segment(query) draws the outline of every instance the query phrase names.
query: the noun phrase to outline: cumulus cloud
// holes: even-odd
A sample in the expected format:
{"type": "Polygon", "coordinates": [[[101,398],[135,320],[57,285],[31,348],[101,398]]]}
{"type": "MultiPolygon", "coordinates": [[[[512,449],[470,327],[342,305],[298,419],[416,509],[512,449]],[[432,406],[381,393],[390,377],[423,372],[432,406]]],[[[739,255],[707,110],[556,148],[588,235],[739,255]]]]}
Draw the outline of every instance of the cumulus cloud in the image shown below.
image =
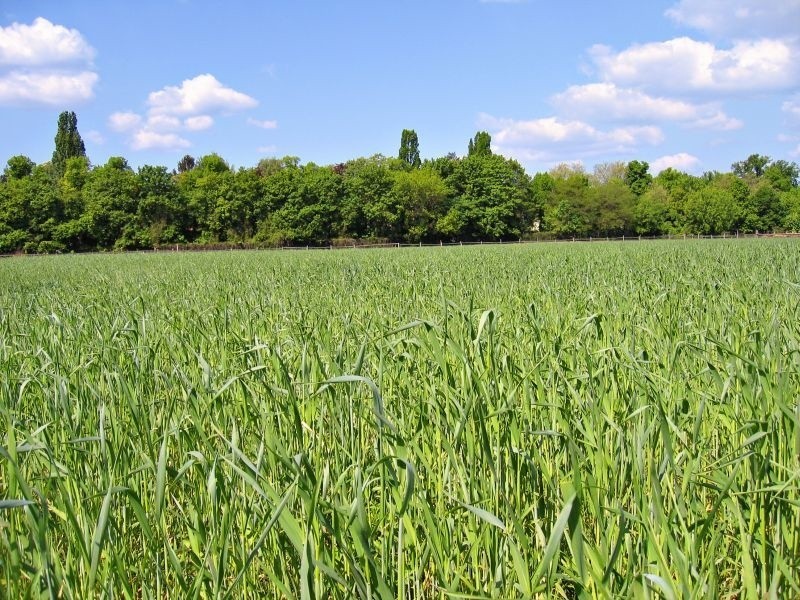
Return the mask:
{"type": "Polygon", "coordinates": [[[697,127],[726,130],[741,128],[742,122],[729,117],[714,104],[705,104],[699,105],[675,99],[651,96],[639,90],[618,87],[612,83],[605,82],[571,86],[565,91],[554,96],[553,103],[559,110],[567,115],[580,118],[597,118],[616,121],[674,121],[697,127]]]}
{"type": "Polygon", "coordinates": [[[135,150],[140,150],[157,148],[162,149],[175,149],[188,147],[190,142],[177,134],[183,129],[191,130],[192,128],[176,117],[168,115],[151,114],[146,118],[134,112],[127,111],[114,113],[109,117],[108,122],[109,127],[116,132],[128,134],[130,147],[135,150]]]}
{"type": "Polygon", "coordinates": [[[128,134],[130,147],[136,150],[159,148],[164,149],[176,149],[190,147],[190,143],[181,133],[201,131],[208,129],[214,125],[214,118],[210,113],[227,113],[254,107],[259,103],[246,94],[224,86],[213,75],[205,74],[191,79],[184,80],[180,86],[169,86],[149,94],[147,101],[148,109],[145,115],[132,112],[116,112],[109,117],[109,126],[115,131],[128,134]]]}
{"type": "Polygon", "coordinates": [[[94,56],[94,50],[77,30],[66,28],[39,17],[31,25],[16,23],[0,28],[0,104],[10,105],[31,104],[42,104],[52,106],[61,106],[85,101],[93,98],[95,86],[99,78],[92,68],[91,62],[94,56]]]}
{"type": "Polygon", "coordinates": [[[665,15],[677,23],[715,35],[737,37],[780,37],[784,35],[797,35],[800,22],[800,0],[681,0],[665,11],[665,15]]]}
{"type": "Polygon", "coordinates": [[[700,164],[700,160],[696,156],[683,152],[675,154],[663,156],[654,160],[650,165],[651,171],[656,174],[668,168],[673,168],[680,171],[689,172],[693,170],[700,164]]]}
{"type": "Polygon", "coordinates": [[[173,116],[160,114],[150,114],[147,119],[146,124],[146,128],[152,131],[159,132],[168,132],[180,129],[182,125],[182,121],[178,118],[173,116]]]}
{"type": "Polygon", "coordinates": [[[184,120],[184,125],[188,130],[195,131],[205,130],[213,126],[214,121],[212,117],[207,115],[197,115],[199,116],[190,117],[184,120]]]}
{"type": "Polygon", "coordinates": [[[275,129],[278,125],[277,121],[273,120],[260,120],[252,118],[248,118],[246,122],[250,125],[264,129],[275,129]]]}
{"type": "Polygon", "coordinates": [[[33,67],[38,66],[46,66],[76,62],[90,62],[94,57],[94,50],[77,30],[54,24],[44,18],[39,17],[35,19],[31,25],[13,23],[7,27],[0,27],[0,65],[33,67]]]}
{"type": "Polygon", "coordinates": [[[0,104],[10,104],[35,103],[56,106],[84,101],[93,98],[93,89],[98,80],[98,76],[95,72],[85,71],[74,73],[44,72],[27,72],[13,71],[0,76],[0,104]]]}
{"type": "Polygon", "coordinates": [[[606,45],[595,45],[588,51],[602,80],[625,86],[633,86],[676,93],[699,92],[758,92],[790,89],[800,84],[800,64],[796,42],[776,39],[747,40],[737,42],[729,49],[719,49],[710,43],[697,41],[685,36],[666,41],[635,45],[617,53],[606,45]]]}
{"type": "Polygon", "coordinates": [[[222,85],[212,74],[204,74],[191,79],[184,80],[180,86],[168,86],[158,91],[150,93],[148,97],[148,104],[152,113],[157,114],[188,116],[217,111],[236,111],[255,107],[259,104],[255,99],[243,93],[222,85]]]}
{"type": "Polygon", "coordinates": [[[191,145],[189,141],[174,133],[162,133],[144,128],[134,132],[131,141],[131,146],[134,150],[157,149],[173,149],[186,148],[191,145]]]}
{"type": "Polygon", "coordinates": [[[142,117],[136,113],[130,112],[116,112],[109,116],[108,121],[108,126],[113,130],[119,132],[127,132],[135,129],[142,123],[142,117]]]}
{"type": "Polygon", "coordinates": [[[529,120],[518,120],[499,118],[484,114],[480,116],[479,123],[491,132],[493,143],[499,151],[524,161],[541,161],[578,160],[584,157],[629,153],[642,145],[655,145],[663,142],[663,132],[656,126],[625,126],[602,130],[580,120],[567,120],[556,117],[551,117],[529,120]]]}

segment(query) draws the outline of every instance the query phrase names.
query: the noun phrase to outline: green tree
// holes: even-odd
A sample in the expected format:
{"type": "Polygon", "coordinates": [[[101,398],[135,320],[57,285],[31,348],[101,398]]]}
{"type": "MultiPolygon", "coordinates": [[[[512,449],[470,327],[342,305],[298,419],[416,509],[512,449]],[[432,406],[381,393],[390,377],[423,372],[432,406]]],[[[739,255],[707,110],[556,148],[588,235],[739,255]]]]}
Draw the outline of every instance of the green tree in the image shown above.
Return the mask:
{"type": "Polygon", "coordinates": [[[786,213],[782,227],[785,231],[800,232],[800,188],[795,187],[781,196],[784,204],[786,213]]]}
{"type": "Polygon", "coordinates": [[[787,192],[798,186],[798,179],[800,176],[800,169],[796,163],[790,163],[784,160],[779,160],[771,163],[764,169],[763,176],[775,190],[782,192],[787,192]]]}
{"type": "Polygon", "coordinates": [[[747,231],[769,232],[781,229],[786,216],[787,208],[778,191],[766,182],[762,181],[758,183],[746,198],[743,208],[743,214],[742,230],[747,231]]]}
{"type": "Polygon", "coordinates": [[[715,182],[689,195],[686,201],[686,217],[688,230],[692,233],[717,235],[726,232],[734,232],[741,219],[741,206],[735,199],[732,191],[719,183],[715,182]]]}
{"type": "Polygon", "coordinates": [[[412,168],[419,168],[421,164],[419,149],[419,142],[417,134],[414,130],[404,129],[401,135],[401,140],[398,158],[412,168]]]}
{"type": "Polygon", "coordinates": [[[632,192],[621,179],[612,179],[606,183],[592,186],[588,190],[587,199],[587,215],[591,231],[596,235],[605,236],[617,236],[633,231],[633,217],[636,198],[632,192]]]}
{"type": "Polygon", "coordinates": [[[649,164],[644,161],[635,160],[628,163],[625,170],[624,181],[629,188],[637,197],[642,195],[647,189],[652,182],[653,178],[649,172],[649,164]]]}
{"type": "Polygon", "coordinates": [[[70,250],[83,250],[90,249],[93,245],[92,238],[89,232],[90,224],[85,212],[84,188],[90,172],[88,159],[83,156],[71,158],[67,160],[65,171],[60,183],[60,187],[63,206],[63,220],[56,228],[54,232],[54,239],[70,250]]]}
{"type": "Polygon", "coordinates": [[[98,248],[103,249],[137,247],[148,244],[149,240],[144,240],[132,230],[136,223],[136,176],[123,157],[110,157],[106,164],[90,171],[83,189],[85,212],[83,218],[86,225],[87,232],[98,248]]]}
{"type": "Polygon", "coordinates": [[[538,228],[542,227],[545,207],[550,203],[555,187],[555,180],[550,173],[536,173],[532,179],[531,184],[531,189],[534,212],[532,216],[537,221],[538,228]]]}
{"type": "Polygon", "coordinates": [[[551,232],[560,237],[583,237],[589,235],[592,225],[588,207],[589,179],[580,166],[572,166],[563,164],[552,169],[548,175],[552,183],[548,183],[550,188],[544,209],[543,229],[551,232]]]}
{"type": "Polygon", "coordinates": [[[55,138],[55,149],[52,156],[52,166],[54,174],[57,179],[61,179],[66,167],[66,163],[69,158],[84,156],[86,155],[84,143],[78,131],[77,124],[77,117],[75,113],[71,111],[64,111],[59,115],[57,132],[55,138]]]}
{"type": "Polygon", "coordinates": [[[226,241],[230,238],[236,240],[239,236],[235,233],[236,225],[247,220],[246,207],[237,206],[235,202],[234,174],[227,162],[217,154],[214,153],[201,157],[195,168],[180,175],[178,179],[180,187],[183,189],[193,221],[193,228],[196,239],[202,242],[211,242],[226,241]]]}
{"type": "Polygon", "coordinates": [[[342,179],[332,168],[319,166],[310,163],[301,167],[294,167],[291,173],[292,182],[281,206],[269,215],[259,231],[259,238],[273,245],[292,244],[319,244],[326,243],[333,237],[338,216],[338,207],[341,199],[343,183],[342,179]]]}
{"type": "Polygon", "coordinates": [[[137,170],[136,181],[137,200],[136,205],[136,227],[128,230],[133,234],[131,241],[134,245],[138,242],[146,246],[162,244],[186,242],[185,232],[189,222],[185,205],[181,202],[180,193],[174,177],[164,166],[144,165],[137,170]]]}
{"type": "Polygon", "coordinates": [[[532,229],[533,221],[533,198],[529,178],[519,163],[499,155],[473,154],[460,162],[456,171],[447,181],[453,188],[454,198],[447,212],[437,223],[437,231],[451,239],[497,240],[518,238],[532,229]]]}
{"type": "Polygon", "coordinates": [[[769,164],[770,160],[768,156],[756,154],[751,154],[748,158],[742,161],[737,161],[731,165],[732,172],[737,176],[744,179],[751,178],[760,178],[764,173],[765,167],[769,164]]]}
{"type": "Polygon", "coordinates": [[[61,249],[60,245],[54,243],[54,231],[61,220],[63,211],[60,192],[54,180],[50,164],[35,166],[29,175],[22,178],[11,178],[1,185],[5,192],[0,200],[0,234],[5,238],[0,245],[7,251],[23,250],[27,252],[49,251],[61,249]]]}
{"type": "Polygon", "coordinates": [[[487,156],[492,154],[491,147],[491,137],[489,133],[484,131],[480,131],[475,134],[474,138],[470,139],[468,145],[468,156],[487,156]]]}
{"type": "Polygon", "coordinates": [[[443,208],[448,197],[449,191],[445,182],[435,169],[428,166],[417,170],[396,173],[392,192],[401,208],[403,218],[402,229],[407,242],[432,241],[436,236],[436,222],[443,214],[443,208]]]}
{"type": "Polygon", "coordinates": [[[425,161],[425,165],[435,171],[443,180],[447,180],[456,170],[461,159],[456,153],[451,152],[444,156],[427,160],[425,161]]]}
{"type": "Polygon", "coordinates": [[[22,155],[17,155],[8,159],[6,168],[4,169],[3,176],[3,181],[7,181],[9,179],[21,179],[25,177],[30,176],[36,164],[29,157],[22,155]]]}
{"type": "Polygon", "coordinates": [[[246,241],[254,236],[257,230],[258,221],[264,217],[266,209],[264,202],[264,178],[260,176],[257,168],[240,168],[234,175],[233,208],[231,212],[232,217],[229,230],[234,238],[241,241],[246,241]]]}
{"type": "Polygon", "coordinates": [[[637,234],[651,236],[673,233],[674,224],[671,219],[671,205],[669,193],[661,183],[655,183],[637,200],[634,210],[634,229],[637,234]]]}
{"type": "Polygon", "coordinates": [[[681,233],[686,231],[685,208],[686,200],[691,193],[700,190],[709,183],[703,178],[693,176],[671,168],[667,168],[659,173],[653,180],[653,185],[660,185],[666,190],[668,200],[667,205],[668,209],[664,226],[661,232],[673,234],[681,233]]]}
{"type": "Polygon", "coordinates": [[[380,154],[369,158],[360,158],[348,162],[343,176],[344,182],[344,197],[342,205],[340,235],[361,238],[383,238],[399,241],[402,237],[402,225],[404,217],[401,206],[392,192],[395,172],[404,170],[404,163],[396,159],[388,159],[380,154]]]}

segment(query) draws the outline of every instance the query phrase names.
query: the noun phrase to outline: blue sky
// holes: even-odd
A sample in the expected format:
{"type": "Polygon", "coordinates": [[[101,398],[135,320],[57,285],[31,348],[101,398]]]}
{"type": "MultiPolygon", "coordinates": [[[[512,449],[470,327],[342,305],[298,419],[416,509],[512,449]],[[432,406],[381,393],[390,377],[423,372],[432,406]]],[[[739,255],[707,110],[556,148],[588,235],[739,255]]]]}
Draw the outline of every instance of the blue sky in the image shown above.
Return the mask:
{"type": "Polygon", "coordinates": [[[518,159],[532,174],[563,162],[581,162],[589,171],[597,162],[647,160],[653,172],[670,165],[697,174],[707,170],[729,171],[731,163],[755,152],[790,161],[800,161],[800,0],[543,1],[539,0],[277,1],[207,0],[70,1],[6,0],[0,6],[0,162],[21,153],[40,163],[50,159],[59,111],[75,110],[92,164],[103,164],[109,156],[124,155],[134,167],[151,163],[174,167],[182,156],[218,153],[235,166],[253,166],[263,157],[293,155],[305,162],[328,164],[377,153],[395,155],[403,127],[417,130],[422,158],[465,153],[468,139],[479,129],[491,132],[495,151],[518,159]]]}

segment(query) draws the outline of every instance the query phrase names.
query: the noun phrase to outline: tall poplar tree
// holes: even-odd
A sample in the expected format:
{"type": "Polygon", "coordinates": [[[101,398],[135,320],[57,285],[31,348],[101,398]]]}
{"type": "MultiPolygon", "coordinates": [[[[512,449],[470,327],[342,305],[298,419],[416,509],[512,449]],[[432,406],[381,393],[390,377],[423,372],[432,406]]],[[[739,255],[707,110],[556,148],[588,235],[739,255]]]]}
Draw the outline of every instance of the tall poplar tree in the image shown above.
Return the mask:
{"type": "Polygon", "coordinates": [[[401,136],[401,141],[398,158],[414,168],[418,168],[421,164],[419,149],[419,142],[417,133],[413,130],[403,129],[401,136]]]}
{"type": "Polygon", "coordinates": [[[491,137],[489,133],[484,131],[481,131],[476,133],[473,139],[470,139],[468,145],[468,156],[488,156],[492,155],[491,146],[491,137]]]}
{"type": "Polygon", "coordinates": [[[84,143],[77,129],[77,117],[75,113],[71,111],[64,111],[59,115],[58,124],[58,129],[55,138],[55,149],[51,161],[54,174],[59,180],[63,175],[66,168],[66,163],[69,158],[76,157],[85,157],[86,153],[84,143]]]}

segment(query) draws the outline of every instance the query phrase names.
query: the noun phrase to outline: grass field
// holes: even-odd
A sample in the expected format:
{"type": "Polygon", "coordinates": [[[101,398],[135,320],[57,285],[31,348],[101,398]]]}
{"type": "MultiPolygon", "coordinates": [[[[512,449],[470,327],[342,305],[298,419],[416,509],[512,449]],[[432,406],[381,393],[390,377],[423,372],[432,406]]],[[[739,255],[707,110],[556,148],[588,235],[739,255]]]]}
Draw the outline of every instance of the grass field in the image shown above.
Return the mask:
{"type": "Polygon", "coordinates": [[[580,597],[748,598],[800,596],[800,247],[794,240],[563,244],[472,248],[75,256],[5,259],[0,264],[0,586],[9,597],[447,598],[580,597]]]}

